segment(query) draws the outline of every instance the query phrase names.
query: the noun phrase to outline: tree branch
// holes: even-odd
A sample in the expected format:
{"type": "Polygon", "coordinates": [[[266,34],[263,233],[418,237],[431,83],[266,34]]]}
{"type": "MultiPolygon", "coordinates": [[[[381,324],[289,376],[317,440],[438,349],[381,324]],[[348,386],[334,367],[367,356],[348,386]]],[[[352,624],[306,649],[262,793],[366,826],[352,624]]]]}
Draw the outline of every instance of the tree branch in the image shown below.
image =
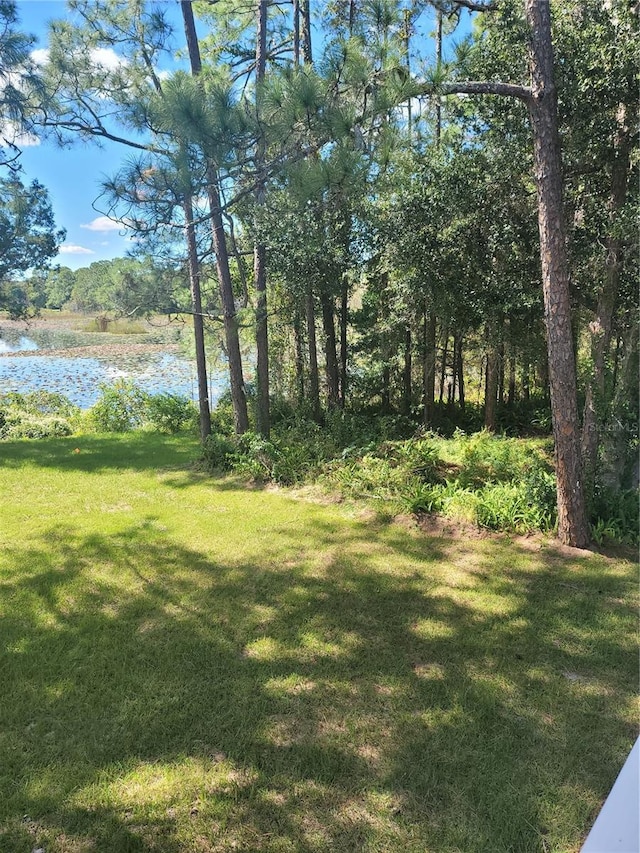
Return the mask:
{"type": "Polygon", "coordinates": [[[471,11],[483,12],[488,11],[494,11],[498,8],[498,4],[490,0],[490,2],[476,2],[476,0],[455,0],[455,5],[459,7],[463,7],[471,11]]]}
{"type": "Polygon", "coordinates": [[[514,97],[528,103],[532,97],[532,90],[528,87],[516,84],[487,81],[480,82],[472,81],[452,81],[454,82],[439,84],[428,83],[414,86],[409,96],[416,97],[423,95],[473,94],[486,95],[494,95],[508,97],[514,97]]]}

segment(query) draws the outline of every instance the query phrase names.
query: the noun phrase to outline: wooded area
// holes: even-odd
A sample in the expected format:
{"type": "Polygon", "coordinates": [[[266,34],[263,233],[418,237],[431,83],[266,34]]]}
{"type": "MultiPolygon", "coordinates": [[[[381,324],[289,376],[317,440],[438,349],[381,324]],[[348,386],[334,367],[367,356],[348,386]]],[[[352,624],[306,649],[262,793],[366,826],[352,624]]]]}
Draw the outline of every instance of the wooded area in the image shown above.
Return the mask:
{"type": "MultiPolygon", "coordinates": [[[[108,139],[123,143],[123,167],[104,187],[104,212],[137,234],[138,260],[117,261],[90,272],[45,271],[21,286],[20,274],[46,264],[58,242],[43,189],[9,174],[0,186],[3,198],[0,306],[18,313],[38,304],[58,307],[73,298],[77,307],[120,312],[190,312],[197,356],[201,439],[212,431],[206,370],[207,328],[222,328],[237,433],[251,425],[239,336],[250,328],[255,340],[255,405],[257,430],[269,437],[274,400],[285,400],[318,422],[331,410],[364,410],[403,414],[428,430],[462,423],[471,403],[483,404],[485,428],[499,430],[501,412],[527,407],[531,399],[549,400],[555,446],[559,537],[566,543],[583,547],[590,540],[586,506],[596,481],[615,489],[637,484],[637,189],[638,169],[637,7],[623,0],[487,0],[309,2],[305,0],[180,3],[181,21],[172,20],[164,3],[72,1],[66,18],[52,25],[46,63],[34,64],[11,2],[1,2],[2,54],[1,129],[19,121],[31,133],[50,134],[63,142],[108,139]],[[113,69],[94,61],[97,48],[113,48],[122,61],[113,69]],[[473,33],[456,41],[456,26],[472,11],[473,33]],[[418,25],[433,15],[433,39],[417,38],[418,25]],[[40,193],[39,209],[27,198],[40,193]]],[[[7,170],[19,168],[19,152],[8,147],[7,170]]]]}

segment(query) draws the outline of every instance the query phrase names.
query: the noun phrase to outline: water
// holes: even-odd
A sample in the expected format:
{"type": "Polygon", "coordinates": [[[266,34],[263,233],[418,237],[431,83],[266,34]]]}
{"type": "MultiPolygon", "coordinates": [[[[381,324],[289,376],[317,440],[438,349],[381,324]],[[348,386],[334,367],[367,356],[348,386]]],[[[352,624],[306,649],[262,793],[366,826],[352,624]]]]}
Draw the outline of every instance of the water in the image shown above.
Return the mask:
{"type": "MultiPolygon", "coordinates": [[[[131,354],[127,354],[127,346],[123,344],[123,355],[113,351],[107,356],[87,357],[71,356],[37,355],[40,350],[37,342],[26,336],[9,335],[4,332],[0,343],[0,393],[11,391],[23,393],[40,390],[52,391],[63,394],[74,403],[84,409],[93,405],[100,396],[100,383],[109,384],[119,378],[128,378],[147,393],[175,393],[197,402],[197,378],[194,362],[174,354],[160,351],[131,354]],[[17,357],[6,356],[16,352],[34,353],[17,357]]],[[[223,371],[213,371],[210,377],[210,402],[214,406],[226,386],[226,378],[223,371]]]]}

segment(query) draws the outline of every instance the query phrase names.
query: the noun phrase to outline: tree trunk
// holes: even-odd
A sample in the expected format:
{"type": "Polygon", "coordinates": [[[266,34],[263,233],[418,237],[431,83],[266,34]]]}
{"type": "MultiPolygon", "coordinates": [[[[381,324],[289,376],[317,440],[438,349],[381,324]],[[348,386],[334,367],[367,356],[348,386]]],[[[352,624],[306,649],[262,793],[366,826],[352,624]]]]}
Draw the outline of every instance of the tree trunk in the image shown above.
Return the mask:
{"type": "MultiPolygon", "coordinates": [[[[605,244],[605,262],[604,281],[599,293],[595,318],[590,325],[591,340],[592,373],[587,383],[582,432],[582,461],[588,488],[592,487],[595,479],[599,440],[599,424],[605,412],[606,396],[605,382],[606,360],[610,347],[622,262],[622,241],[610,232],[605,244]]],[[[610,231],[612,231],[627,198],[630,158],[630,140],[624,104],[618,110],[618,130],[615,141],[615,157],[612,168],[609,208],[610,231]]]]}
{"type": "Polygon", "coordinates": [[[499,406],[503,406],[504,402],[505,369],[505,351],[504,338],[501,336],[498,348],[498,377],[497,400],[499,406]]]}
{"type": "Polygon", "coordinates": [[[249,426],[242,367],[242,361],[236,317],[236,311],[225,235],[221,211],[221,205],[216,172],[212,169],[208,175],[208,186],[207,191],[211,216],[213,245],[216,258],[216,263],[223,313],[224,328],[230,379],[230,388],[234,413],[235,430],[238,435],[246,432],[249,426]]]}
{"type": "MultiPolygon", "coordinates": [[[[266,245],[257,242],[254,246],[254,278],[256,293],[256,314],[257,398],[257,424],[259,432],[263,437],[268,438],[270,433],[270,407],[267,300],[266,245]]],[[[260,0],[258,7],[256,46],[256,71],[257,101],[260,94],[259,90],[265,77],[266,61],[267,0],[260,0]]],[[[260,174],[264,169],[265,150],[264,137],[258,140],[256,151],[256,168],[260,174]]],[[[259,207],[264,204],[265,188],[264,181],[260,180],[256,192],[256,202],[259,207]]]]}
{"type": "Polygon", "coordinates": [[[484,422],[484,428],[492,432],[496,431],[496,413],[497,395],[499,379],[499,353],[496,338],[495,320],[490,322],[487,332],[487,355],[485,393],[484,422]]]}
{"type": "Polygon", "coordinates": [[[576,373],[571,329],[570,282],[562,198],[563,180],[557,114],[557,101],[553,78],[553,57],[549,0],[525,0],[525,13],[530,32],[529,57],[532,82],[532,95],[528,103],[533,136],[535,181],[537,190],[542,276],[549,365],[552,416],[555,445],[558,509],[558,535],[563,543],[579,547],[587,546],[590,538],[585,505],[580,454],[580,438],[577,406],[576,373]]]}
{"type": "Polygon", "coordinates": [[[299,307],[296,306],[294,312],[293,326],[295,359],[295,382],[297,401],[299,406],[303,404],[305,393],[304,366],[303,336],[302,329],[302,320],[299,307]]]}
{"type": "Polygon", "coordinates": [[[319,374],[317,352],[317,346],[315,316],[315,308],[313,295],[310,290],[305,297],[305,304],[309,357],[309,381],[310,401],[314,419],[319,422],[321,418],[321,412],[319,388],[319,374]]]}
{"type": "Polygon", "coordinates": [[[336,342],[333,299],[323,292],[320,297],[323,325],[325,336],[325,363],[327,390],[327,403],[329,408],[337,408],[339,401],[339,378],[336,342]]]}
{"type": "Polygon", "coordinates": [[[344,274],[342,285],[340,320],[340,390],[339,403],[341,408],[345,409],[347,394],[348,343],[347,342],[348,320],[348,283],[347,276],[344,274]]]}
{"type": "Polygon", "coordinates": [[[457,355],[456,363],[454,368],[457,376],[458,393],[460,409],[463,413],[465,410],[465,391],[463,365],[463,347],[464,335],[460,334],[458,338],[457,355]]]}
{"type": "Polygon", "coordinates": [[[193,317],[199,408],[199,419],[200,437],[203,442],[211,432],[210,406],[206,362],[206,355],[204,337],[204,326],[201,297],[200,276],[193,212],[193,205],[191,195],[187,194],[184,199],[183,206],[185,217],[185,233],[187,248],[188,271],[193,317]]]}
{"type": "Polygon", "coordinates": [[[300,0],[292,0],[293,4],[293,56],[294,66],[297,68],[300,64],[301,51],[300,50],[300,0]]]}
{"type": "MultiPolygon", "coordinates": [[[[229,265],[229,259],[223,223],[217,169],[213,163],[207,162],[207,192],[210,210],[212,229],[212,239],[215,255],[223,314],[227,355],[229,366],[230,388],[232,399],[236,432],[240,434],[248,430],[248,417],[242,370],[242,363],[236,319],[235,303],[229,265]]],[[[192,75],[197,76],[201,71],[201,61],[191,2],[187,0],[180,0],[192,75]]]]}
{"type": "Polygon", "coordinates": [[[423,369],[423,407],[424,425],[428,427],[432,426],[435,412],[435,381],[437,340],[436,333],[437,329],[435,313],[425,311],[424,320],[424,346],[423,369]]]}
{"type": "Polygon", "coordinates": [[[407,416],[411,415],[412,393],[412,333],[410,324],[408,322],[405,328],[404,345],[403,382],[403,389],[402,412],[407,416]]]}
{"type": "Polygon", "coordinates": [[[639,471],[639,461],[637,451],[630,439],[628,420],[628,412],[638,413],[638,370],[639,366],[638,347],[638,325],[634,324],[627,335],[625,353],[618,383],[612,404],[612,408],[614,416],[602,442],[602,465],[601,478],[604,485],[615,491],[625,488],[638,489],[639,471]]]}
{"type": "Polygon", "coordinates": [[[305,64],[312,65],[312,59],[311,21],[310,16],[310,4],[309,0],[300,0],[299,7],[299,12],[301,20],[301,33],[303,56],[305,64]]]}
{"type": "Polygon", "coordinates": [[[440,375],[439,396],[439,404],[442,405],[443,401],[445,383],[447,366],[449,335],[449,330],[447,325],[444,334],[441,369],[440,375]]]}
{"type": "Polygon", "coordinates": [[[508,384],[507,407],[512,408],[515,403],[516,381],[516,358],[513,344],[511,342],[508,361],[508,384]]]}

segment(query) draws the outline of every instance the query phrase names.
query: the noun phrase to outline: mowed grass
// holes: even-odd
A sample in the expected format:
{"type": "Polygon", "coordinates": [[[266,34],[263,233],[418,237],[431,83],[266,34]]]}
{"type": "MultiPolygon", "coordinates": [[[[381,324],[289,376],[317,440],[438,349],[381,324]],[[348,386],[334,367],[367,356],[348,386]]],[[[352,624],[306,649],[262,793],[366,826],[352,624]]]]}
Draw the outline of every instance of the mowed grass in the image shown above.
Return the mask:
{"type": "Polygon", "coordinates": [[[189,438],[137,435],[0,443],[0,598],[2,643],[0,677],[0,850],[9,853],[118,853],[122,851],[194,851],[473,853],[576,852],[633,743],[637,717],[637,566],[625,560],[561,550],[542,539],[428,537],[410,525],[388,524],[365,512],[298,499],[286,491],[252,489],[199,474],[189,466],[198,449],[189,438]]]}

